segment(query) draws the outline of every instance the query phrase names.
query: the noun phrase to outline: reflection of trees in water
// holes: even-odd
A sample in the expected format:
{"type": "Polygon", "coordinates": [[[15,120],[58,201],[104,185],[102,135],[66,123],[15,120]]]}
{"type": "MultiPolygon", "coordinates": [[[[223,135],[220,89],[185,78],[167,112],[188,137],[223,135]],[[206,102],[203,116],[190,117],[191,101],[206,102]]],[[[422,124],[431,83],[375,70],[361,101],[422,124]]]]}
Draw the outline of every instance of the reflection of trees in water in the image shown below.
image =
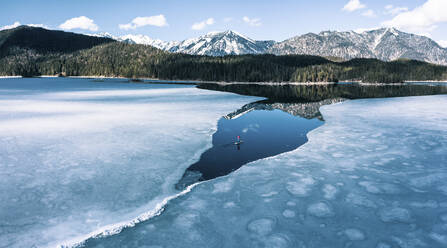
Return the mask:
{"type": "Polygon", "coordinates": [[[379,98],[394,97],[413,96],[447,94],[447,85],[412,85],[408,84],[396,85],[375,85],[361,86],[357,84],[342,84],[320,85],[284,85],[278,86],[274,85],[246,84],[230,84],[226,85],[207,83],[198,85],[199,88],[213,90],[229,92],[245,95],[265,97],[273,101],[276,100],[280,102],[313,102],[337,98],[357,99],[364,98],[379,98]]]}
{"type": "Polygon", "coordinates": [[[281,110],[285,112],[294,116],[299,116],[308,119],[319,118],[317,119],[324,120],[319,110],[320,107],[322,106],[344,101],[344,98],[336,98],[334,99],[326,99],[321,101],[315,102],[300,103],[294,102],[277,102],[269,100],[265,100],[251,103],[245,105],[239,109],[223,117],[229,119],[235,119],[245,114],[255,110],[272,110],[276,109],[281,110]]]}

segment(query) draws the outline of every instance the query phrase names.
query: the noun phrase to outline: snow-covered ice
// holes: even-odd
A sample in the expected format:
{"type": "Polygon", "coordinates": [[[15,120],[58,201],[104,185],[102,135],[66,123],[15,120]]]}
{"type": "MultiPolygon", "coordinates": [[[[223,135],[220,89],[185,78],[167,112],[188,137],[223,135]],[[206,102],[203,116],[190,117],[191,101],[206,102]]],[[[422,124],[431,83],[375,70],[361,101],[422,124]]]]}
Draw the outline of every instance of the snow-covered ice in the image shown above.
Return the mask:
{"type": "Polygon", "coordinates": [[[325,125],[309,133],[309,142],[294,151],[253,162],[226,176],[199,184],[190,193],[172,201],[161,215],[116,235],[86,241],[86,247],[142,247],[146,246],[181,247],[345,247],[420,247],[441,248],[447,245],[447,197],[444,190],[447,184],[447,96],[424,96],[399,98],[356,100],[322,107],[321,111],[326,121],[325,125]],[[202,208],[195,207],[199,200],[202,208]]]}
{"type": "MultiPolygon", "coordinates": [[[[84,79],[34,78],[30,79],[1,79],[0,87],[0,247],[51,247],[83,240],[90,235],[112,233],[122,226],[131,225],[158,213],[163,203],[178,193],[173,186],[181,177],[187,167],[199,158],[200,154],[211,145],[211,138],[220,117],[258,98],[197,89],[191,86],[129,84],[118,80],[107,80],[101,84],[84,79]]],[[[177,223],[187,227],[200,220],[198,212],[179,216],[177,223]]],[[[202,211],[201,204],[197,201],[188,208],[202,211]]],[[[223,181],[223,186],[216,192],[228,192],[223,181]]]]}

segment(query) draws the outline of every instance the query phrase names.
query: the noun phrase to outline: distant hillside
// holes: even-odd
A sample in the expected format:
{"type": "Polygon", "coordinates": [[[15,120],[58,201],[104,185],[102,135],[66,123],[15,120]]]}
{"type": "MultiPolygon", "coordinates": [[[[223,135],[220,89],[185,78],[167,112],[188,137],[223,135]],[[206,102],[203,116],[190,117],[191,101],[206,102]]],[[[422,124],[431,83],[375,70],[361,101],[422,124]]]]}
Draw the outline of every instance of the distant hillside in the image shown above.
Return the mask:
{"type": "Polygon", "coordinates": [[[38,71],[42,74],[49,75],[61,74],[69,76],[86,75],[121,76],[130,78],[139,77],[180,80],[228,81],[246,81],[251,82],[274,81],[278,82],[289,81],[296,68],[330,62],[322,57],[305,55],[293,56],[255,55],[238,55],[221,57],[205,56],[170,53],[149,46],[120,43],[116,42],[69,54],[48,59],[39,63],[38,71]]]}
{"type": "Polygon", "coordinates": [[[7,55],[13,49],[17,48],[34,50],[39,53],[70,53],[79,50],[91,48],[98,45],[115,41],[109,38],[95,37],[73,33],[60,31],[49,30],[41,28],[21,26],[16,28],[7,30],[0,31],[0,55],[3,56],[7,55]]]}
{"type": "Polygon", "coordinates": [[[52,31],[39,28],[22,27],[0,32],[2,47],[8,52],[0,54],[0,75],[19,75],[26,76],[49,75],[84,76],[118,76],[131,78],[136,77],[155,78],[173,80],[232,81],[261,82],[333,82],[345,80],[352,80],[366,82],[393,83],[405,80],[447,80],[447,67],[430,64],[424,62],[409,60],[402,60],[391,62],[385,62],[375,59],[357,59],[341,62],[332,61],[322,57],[306,55],[291,55],[279,56],[266,54],[256,55],[204,56],[167,52],[151,46],[124,43],[105,38],[101,38],[58,31],[52,31]]]}

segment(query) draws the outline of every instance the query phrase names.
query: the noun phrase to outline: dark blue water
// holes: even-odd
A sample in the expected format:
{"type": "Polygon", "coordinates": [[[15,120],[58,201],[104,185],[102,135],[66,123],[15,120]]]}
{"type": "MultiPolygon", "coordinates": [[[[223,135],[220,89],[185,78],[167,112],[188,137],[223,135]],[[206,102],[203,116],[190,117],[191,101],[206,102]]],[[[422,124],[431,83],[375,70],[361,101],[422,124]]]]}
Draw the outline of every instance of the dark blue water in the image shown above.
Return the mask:
{"type": "Polygon", "coordinates": [[[277,109],[272,110],[255,110],[233,117],[233,119],[221,118],[218,123],[218,127],[217,131],[213,136],[213,147],[202,154],[200,160],[188,168],[183,178],[176,186],[179,190],[198,181],[208,180],[226,175],[239,168],[249,162],[294,150],[298,147],[307,142],[307,133],[323,124],[323,121],[317,118],[312,119],[308,119],[293,115],[277,109]],[[237,136],[240,136],[240,145],[237,141],[237,136]]]}

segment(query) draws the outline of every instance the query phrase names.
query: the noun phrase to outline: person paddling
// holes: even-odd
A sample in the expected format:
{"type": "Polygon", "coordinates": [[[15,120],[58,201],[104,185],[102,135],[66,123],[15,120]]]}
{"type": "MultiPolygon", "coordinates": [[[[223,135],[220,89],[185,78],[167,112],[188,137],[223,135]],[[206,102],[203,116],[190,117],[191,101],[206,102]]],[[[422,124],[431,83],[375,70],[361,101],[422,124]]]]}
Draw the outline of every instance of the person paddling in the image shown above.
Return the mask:
{"type": "Polygon", "coordinates": [[[237,140],[234,144],[238,145],[242,143],[243,142],[240,138],[240,136],[237,136],[237,140]]]}
{"type": "Polygon", "coordinates": [[[240,150],[240,145],[242,144],[242,140],[241,140],[239,135],[237,136],[237,140],[234,144],[237,146],[237,150],[240,150]]]}

